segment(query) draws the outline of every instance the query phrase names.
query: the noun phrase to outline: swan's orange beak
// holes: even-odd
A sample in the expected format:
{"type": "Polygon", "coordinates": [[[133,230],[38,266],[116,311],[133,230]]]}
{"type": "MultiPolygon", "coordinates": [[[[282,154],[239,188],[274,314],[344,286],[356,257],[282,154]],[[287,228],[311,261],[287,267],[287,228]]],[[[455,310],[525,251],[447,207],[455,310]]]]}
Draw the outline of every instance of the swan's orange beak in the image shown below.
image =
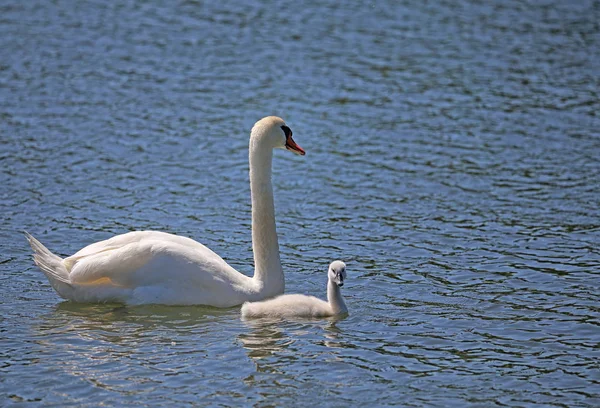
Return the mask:
{"type": "Polygon", "coordinates": [[[285,148],[288,150],[292,151],[292,152],[303,156],[304,155],[306,154],[304,150],[298,145],[296,143],[293,139],[291,135],[290,135],[286,137],[286,139],[285,148]]]}

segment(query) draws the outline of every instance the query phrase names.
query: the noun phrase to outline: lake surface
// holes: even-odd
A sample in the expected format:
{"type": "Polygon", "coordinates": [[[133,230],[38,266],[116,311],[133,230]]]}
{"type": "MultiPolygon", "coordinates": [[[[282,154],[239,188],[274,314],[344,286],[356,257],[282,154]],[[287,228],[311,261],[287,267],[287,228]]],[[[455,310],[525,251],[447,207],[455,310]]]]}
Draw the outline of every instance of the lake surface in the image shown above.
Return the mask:
{"type": "Polygon", "coordinates": [[[0,400],[1,406],[361,406],[460,407],[520,406],[600,407],[600,2],[461,1],[313,2],[65,2],[8,0],[0,3],[0,400]],[[209,246],[242,272],[252,274],[247,147],[250,128],[260,117],[273,114],[283,117],[308,155],[300,157],[281,151],[274,159],[274,188],[282,260],[286,276],[286,292],[325,296],[326,267],[334,258],[348,264],[348,281],[342,290],[351,313],[346,319],[241,322],[238,308],[84,305],[61,301],[32,261],[22,230],[29,231],[59,255],[71,254],[87,244],[132,230],[155,229],[191,237],[209,246]]]}

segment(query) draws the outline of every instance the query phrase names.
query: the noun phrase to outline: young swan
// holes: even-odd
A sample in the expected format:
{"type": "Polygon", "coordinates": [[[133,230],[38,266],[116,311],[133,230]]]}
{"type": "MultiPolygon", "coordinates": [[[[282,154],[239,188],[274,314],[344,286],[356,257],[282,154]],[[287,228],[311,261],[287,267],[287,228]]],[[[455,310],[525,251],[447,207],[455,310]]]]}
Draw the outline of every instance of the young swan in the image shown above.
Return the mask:
{"type": "Polygon", "coordinates": [[[248,302],[244,303],[241,309],[241,318],[276,317],[282,318],[289,317],[327,317],[347,313],[348,310],[341,295],[340,288],[343,284],[346,277],[346,266],[344,262],[338,260],[331,263],[328,270],[327,302],[312,296],[294,294],[282,295],[269,300],[257,302],[248,302]]]}

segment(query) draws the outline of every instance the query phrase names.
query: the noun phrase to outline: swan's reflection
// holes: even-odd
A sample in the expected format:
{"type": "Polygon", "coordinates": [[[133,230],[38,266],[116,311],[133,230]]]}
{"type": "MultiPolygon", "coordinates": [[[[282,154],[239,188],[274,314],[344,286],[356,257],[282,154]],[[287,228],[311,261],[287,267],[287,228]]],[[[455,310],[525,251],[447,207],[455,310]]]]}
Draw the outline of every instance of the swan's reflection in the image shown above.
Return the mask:
{"type": "Polygon", "coordinates": [[[171,329],[181,332],[204,323],[218,321],[232,314],[236,310],[195,306],[179,307],[156,305],[148,305],[132,307],[118,304],[80,304],[66,301],[59,304],[53,313],[47,315],[49,324],[69,321],[73,329],[78,331],[95,330],[101,329],[109,333],[118,333],[122,334],[125,327],[123,323],[127,323],[126,328],[132,330],[129,335],[135,335],[142,331],[146,332],[153,329],[171,329]]]}
{"type": "Polygon", "coordinates": [[[34,339],[39,354],[60,362],[56,369],[83,380],[103,389],[134,390],[147,384],[159,384],[165,377],[194,372],[197,362],[202,360],[210,346],[205,342],[199,344],[198,339],[207,338],[215,344],[222,344],[220,337],[226,339],[228,335],[223,327],[232,328],[232,323],[239,324],[239,312],[235,309],[220,309],[200,307],[182,307],[148,306],[130,307],[118,305],[96,304],[78,304],[64,301],[52,311],[40,316],[39,323],[32,325],[34,339]]]}
{"type": "Polygon", "coordinates": [[[346,316],[338,316],[319,320],[299,319],[285,320],[269,318],[249,319],[242,321],[249,331],[239,334],[238,339],[245,350],[249,358],[254,362],[257,372],[267,372],[271,373],[280,372],[280,366],[288,366],[296,361],[305,358],[307,353],[315,352],[313,348],[301,343],[307,340],[317,347],[322,346],[333,349],[345,347],[343,341],[338,338],[344,332],[336,325],[346,316]]]}
{"type": "Polygon", "coordinates": [[[249,357],[254,360],[259,360],[275,354],[289,347],[293,346],[294,340],[289,337],[280,326],[280,321],[269,319],[260,319],[256,320],[245,321],[246,326],[251,329],[246,333],[241,333],[238,337],[239,341],[246,350],[249,357]]]}
{"type": "Polygon", "coordinates": [[[338,322],[346,318],[347,316],[342,317],[332,317],[328,323],[324,328],[324,335],[326,339],[323,343],[326,347],[331,348],[342,348],[347,347],[346,342],[340,339],[342,334],[343,334],[343,330],[338,327],[338,322]]]}
{"type": "MultiPolygon", "coordinates": [[[[171,345],[178,341],[184,341],[195,335],[210,331],[213,324],[220,324],[225,320],[231,320],[231,316],[237,310],[202,307],[171,307],[154,305],[131,307],[114,304],[80,304],[66,301],[59,304],[53,311],[41,316],[42,320],[32,327],[40,343],[50,343],[56,340],[62,342],[67,339],[89,342],[95,347],[105,347],[109,344],[126,347],[135,347],[150,338],[155,346],[171,345]]],[[[78,350],[78,353],[86,353],[86,350],[78,350]]],[[[48,346],[62,346],[49,344],[48,346]]]]}

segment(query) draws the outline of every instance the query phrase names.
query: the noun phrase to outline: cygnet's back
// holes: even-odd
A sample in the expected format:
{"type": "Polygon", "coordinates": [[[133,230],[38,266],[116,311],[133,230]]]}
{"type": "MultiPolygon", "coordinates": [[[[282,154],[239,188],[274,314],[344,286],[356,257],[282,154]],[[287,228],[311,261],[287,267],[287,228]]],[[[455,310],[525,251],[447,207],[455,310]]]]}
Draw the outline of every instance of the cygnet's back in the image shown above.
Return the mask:
{"type": "Polygon", "coordinates": [[[330,264],[328,272],[328,285],[327,290],[328,298],[327,302],[312,296],[296,294],[282,295],[273,299],[259,302],[248,302],[244,303],[241,310],[242,318],[273,317],[285,318],[286,317],[326,317],[340,314],[347,313],[347,308],[340,292],[340,288],[343,284],[346,277],[346,265],[341,261],[335,261],[330,264]]]}

